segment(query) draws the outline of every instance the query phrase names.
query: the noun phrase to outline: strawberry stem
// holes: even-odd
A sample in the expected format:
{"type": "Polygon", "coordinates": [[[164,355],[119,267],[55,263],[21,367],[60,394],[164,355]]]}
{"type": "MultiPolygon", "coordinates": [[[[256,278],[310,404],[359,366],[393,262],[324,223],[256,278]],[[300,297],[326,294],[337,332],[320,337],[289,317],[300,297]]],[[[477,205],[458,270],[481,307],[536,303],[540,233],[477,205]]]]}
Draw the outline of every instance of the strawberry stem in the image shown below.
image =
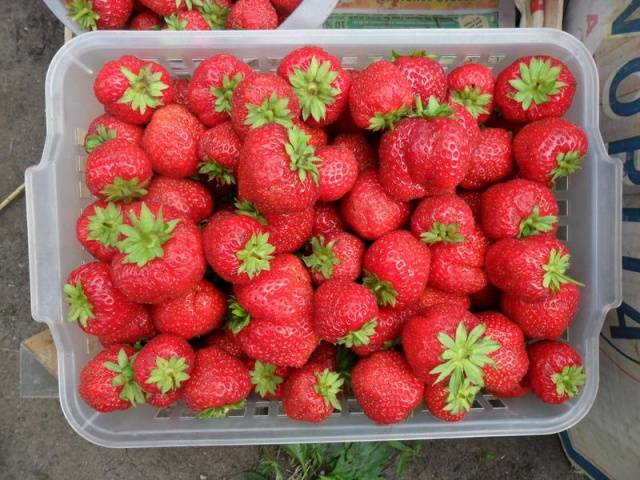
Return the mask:
{"type": "Polygon", "coordinates": [[[228,300],[228,306],[229,310],[228,317],[228,327],[235,336],[246,327],[248,326],[251,321],[251,317],[247,310],[244,309],[239,303],[235,297],[231,296],[228,300]]]}
{"type": "Polygon", "coordinates": [[[235,177],[232,170],[206,157],[204,162],[199,163],[199,173],[207,176],[209,181],[215,181],[221,185],[232,185],[236,183],[235,177]]]}
{"type": "Polygon", "coordinates": [[[350,348],[354,346],[360,346],[369,344],[370,340],[370,337],[376,333],[376,327],[378,323],[377,318],[374,318],[361,326],[359,330],[351,331],[338,339],[337,344],[350,348]]]}
{"type": "Polygon", "coordinates": [[[554,373],[551,378],[556,387],[556,393],[560,396],[566,395],[570,398],[573,398],[579,391],[581,386],[585,384],[586,377],[582,366],[574,365],[567,365],[558,373],[554,373]]]}
{"type": "Polygon", "coordinates": [[[219,418],[220,419],[226,417],[230,411],[240,410],[245,407],[245,399],[236,403],[223,405],[218,407],[213,407],[206,409],[202,411],[198,414],[198,418],[203,419],[219,418]]]}
{"type": "Polygon", "coordinates": [[[103,124],[98,124],[96,128],[96,132],[86,138],[85,143],[85,152],[90,153],[96,148],[102,144],[117,137],[117,131],[112,128],[107,129],[103,124]]]}
{"type": "Polygon", "coordinates": [[[463,243],[465,240],[465,236],[458,232],[458,224],[445,224],[438,222],[433,222],[431,230],[422,232],[420,236],[422,242],[428,244],[433,244],[438,242],[449,243],[463,243]]]}
{"type": "Polygon", "coordinates": [[[67,9],[72,20],[78,23],[83,30],[97,30],[97,22],[100,18],[100,15],[95,12],[92,7],[92,0],[73,0],[66,4],[67,9]]]}
{"type": "Polygon", "coordinates": [[[538,205],[535,205],[532,210],[532,213],[520,223],[519,228],[518,238],[523,238],[536,235],[542,232],[547,232],[552,231],[554,225],[559,221],[556,215],[540,216],[540,209],[538,205]]]}
{"type": "Polygon", "coordinates": [[[551,66],[551,60],[532,57],[528,65],[522,61],[519,65],[520,77],[509,81],[510,85],[517,91],[513,94],[513,99],[521,104],[524,111],[528,110],[532,103],[539,105],[547,102],[550,96],[561,94],[560,88],[568,85],[566,83],[557,80],[561,72],[561,66],[551,66]]]}
{"type": "Polygon", "coordinates": [[[454,118],[454,109],[445,103],[440,103],[435,96],[430,96],[427,103],[427,106],[425,107],[420,96],[416,94],[415,99],[415,110],[409,114],[411,117],[428,119],[439,118],[454,118]]]}
{"type": "Polygon", "coordinates": [[[136,177],[126,180],[119,176],[114,178],[113,182],[105,186],[100,192],[108,202],[116,202],[121,201],[127,203],[137,198],[140,198],[147,194],[146,186],[147,182],[142,182],[136,177]]]}
{"type": "Polygon", "coordinates": [[[126,67],[121,67],[121,71],[128,81],[129,86],[122,97],[117,101],[120,103],[126,103],[131,105],[132,110],[136,110],[143,114],[145,113],[147,108],[156,108],[163,105],[162,98],[163,90],[169,88],[167,84],[162,81],[162,72],[152,72],[151,63],[140,69],[138,74],[134,73],[126,67]]]}
{"type": "Polygon", "coordinates": [[[162,357],[156,357],[156,368],[151,371],[150,375],[144,383],[155,384],[158,389],[164,394],[170,391],[179,389],[182,383],[190,378],[189,374],[185,372],[189,367],[184,357],[173,356],[168,360],[162,357]]]}
{"type": "Polygon", "coordinates": [[[315,373],[317,382],[314,388],[316,392],[322,397],[326,405],[330,406],[339,411],[342,409],[341,405],[337,397],[340,394],[344,381],[340,374],[329,370],[330,369],[324,369],[324,371],[315,373]]]}
{"type": "Polygon", "coordinates": [[[123,217],[120,207],[116,204],[109,202],[105,208],[96,206],[94,209],[94,214],[88,218],[88,239],[98,242],[106,247],[115,247],[118,242],[120,234],[120,228],[123,223],[123,217]]]}
{"type": "Polygon", "coordinates": [[[453,415],[457,415],[463,412],[469,412],[477,394],[480,390],[480,386],[474,385],[467,377],[455,392],[449,388],[444,410],[449,412],[453,415]]]}
{"type": "Polygon", "coordinates": [[[338,76],[338,72],[332,70],[330,61],[319,62],[315,55],[306,70],[302,70],[296,67],[293,72],[289,76],[289,80],[296,94],[300,100],[301,105],[302,117],[305,122],[310,115],[314,120],[319,121],[326,117],[326,106],[331,105],[335,103],[335,97],[342,92],[331,85],[338,76]]]}
{"type": "Polygon", "coordinates": [[[238,274],[246,273],[249,278],[253,278],[263,271],[270,269],[270,261],[274,258],[272,254],[275,252],[275,247],[268,242],[269,237],[269,233],[254,233],[246,243],[243,249],[236,252],[236,257],[239,261],[240,265],[237,271],[238,274]]]}
{"type": "Polygon", "coordinates": [[[247,102],[246,106],[248,113],[244,123],[253,128],[258,128],[271,123],[279,124],[289,129],[293,125],[291,113],[288,109],[289,97],[279,98],[274,91],[269,98],[265,98],[260,105],[255,105],[247,102]]]}
{"type": "Polygon", "coordinates": [[[212,30],[220,30],[224,28],[229,11],[229,7],[220,6],[216,0],[205,0],[198,9],[207,22],[209,26],[212,30]]]}
{"type": "Polygon", "coordinates": [[[282,377],[276,375],[276,366],[270,363],[264,363],[256,360],[253,370],[251,372],[251,381],[255,386],[256,393],[262,397],[264,397],[268,394],[272,395],[276,393],[277,386],[284,381],[282,377]]]}
{"type": "Polygon", "coordinates": [[[64,285],[63,290],[66,295],[66,299],[69,306],[69,311],[66,320],[70,322],[78,321],[83,327],[87,327],[88,320],[95,318],[92,305],[85,294],[80,280],[77,280],[75,285],[68,283],[64,285]]]}
{"type": "Polygon", "coordinates": [[[376,296],[377,302],[380,306],[388,306],[395,307],[396,303],[397,292],[391,282],[382,280],[372,273],[365,270],[365,275],[363,279],[363,285],[371,290],[374,294],[376,296]]]}
{"type": "Polygon", "coordinates": [[[550,289],[553,293],[557,293],[559,290],[561,285],[566,283],[573,284],[584,287],[584,285],[565,274],[565,273],[570,267],[570,254],[566,254],[562,255],[557,249],[552,249],[550,253],[548,263],[542,266],[545,273],[543,277],[543,287],[550,289]]]}
{"type": "Polygon", "coordinates": [[[134,406],[145,403],[145,397],[143,392],[139,385],[134,379],[133,369],[129,358],[124,349],[120,349],[117,358],[117,363],[110,362],[106,362],[102,365],[108,370],[118,374],[112,378],[112,386],[117,387],[123,387],[120,396],[121,399],[129,402],[134,406]]]}
{"type": "Polygon", "coordinates": [[[309,174],[316,185],[319,185],[319,176],[318,167],[321,162],[319,158],[315,156],[315,148],[309,144],[309,137],[297,127],[288,128],[288,143],[285,144],[285,150],[291,161],[289,167],[293,172],[297,171],[300,182],[305,182],[309,174]]]}
{"type": "Polygon", "coordinates": [[[215,99],[215,110],[218,112],[225,112],[230,113],[232,108],[231,101],[235,90],[244,77],[242,73],[238,71],[231,79],[226,72],[223,76],[222,85],[219,87],[210,87],[210,92],[215,99]]]}
{"type": "Polygon", "coordinates": [[[235,208],[235,212],[240,215],[248,216],[257,220],[261,225],[266,226],[268,223],[265,217],[260,213],[255,205],[249,201],[237,199],[234,203],[235,208]]]}
{"type": "Polygon", "coordinates": [[[385,112],[377,112],[374,116],[369,119],[369,125],[367,128],[372,131],[391,130],[394,128],[396,123],[404,117],[408,115],[410,111],[410,107],[404,106],[396,110],[385,112]]]}
{"type": "Polygon", "coordinates": [[[310,245],[312,249],[312,253],[307,256],[303,256],[302,259],[308,268],[321,274],[325,279],[329,279],[332,277],[334,267],[340,264],[340,261],[333,251],[335,244],[335,240],[325,243],[324,236],[319,236],[311,238],[310,245]]]}
{"type": "Polygon", "coordinates": [[[569,151],[558,153],[556,157],[557,165],[558,166],[551,171],[551,182],[554,182],[560,178],[568,175],[577,171],[582,167],[582,163],[584,156],[578,151],[569,151]]]}

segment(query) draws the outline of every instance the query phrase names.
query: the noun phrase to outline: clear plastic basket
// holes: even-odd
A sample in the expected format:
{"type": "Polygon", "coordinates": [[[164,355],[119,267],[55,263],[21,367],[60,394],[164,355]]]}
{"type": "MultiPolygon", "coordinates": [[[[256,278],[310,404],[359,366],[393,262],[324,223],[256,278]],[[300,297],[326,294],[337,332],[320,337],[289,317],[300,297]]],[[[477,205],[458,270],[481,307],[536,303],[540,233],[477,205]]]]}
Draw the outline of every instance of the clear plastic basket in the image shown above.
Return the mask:
{"type": "Polygon", "coordinates": [[[262,32],[143,32],[91,33],[77,37],[62,48],[51,62],[46,81],[46,113],[47,135],[41,163],[26,172],[32,317],[50,326],[58,351],[60,402],[69,423],[80,435],[97,444],[112,447],[179,446],[354,441],[548,434],[565,430],[580,420],[589,411],[598,390],[598,337],[606,312],[621,302],[621,164],[607,156],[598,128],[598,80],[592,56],[577,39],[561,31],[540,29],[516,30],[493,30],[296,31],[262,32]],[[559,236],[566,240],[573,255],[572,276],[585,283],[580,310],[566,337],[582,356],[589,379],[580,395],[560,406],[546,405],[533,397],[500,400],[488,395],[480,396],[466,420],[453,424],[442,422],[420,409],[406,423],[379,427],[365,417],[354,399],[345,399],[343,411],[319,426],[293,422],[284,416],[279,402],[249,400],[244,410],[234,412],[225,420],[199,420],[182,405],[163,411],[147,406],[119,413],[101,414],[92,411],[77,394],[78,375],[91,354],[91,344],[77,325],[65,323],[66,306],[62,299],[62,286],[70,270],[89,258],[75,239],[74,224],[82,208],[92,200],[82,180],[85,154],[81,145],[87,124],[103,110],[93,96],[92,81],[104,62],[126,53],[158,61],[177,75],[191,73],[200,60],[219,52],[231,52],[261,71],[273,71],[284,54],[303,44],[317,44],[340,58],[346,68],[362,68],[372,60],[389,56],[392,50],[409,51],[419,48],[437,53],[447,69],[468,61],[484,63],[498,71],[517,57],[529,54],[551,54],[566,63],[577,77],[578,92],[567,116],[587,130],[591,147],[583,169],[555,188],[561,212],[559,236]]]}

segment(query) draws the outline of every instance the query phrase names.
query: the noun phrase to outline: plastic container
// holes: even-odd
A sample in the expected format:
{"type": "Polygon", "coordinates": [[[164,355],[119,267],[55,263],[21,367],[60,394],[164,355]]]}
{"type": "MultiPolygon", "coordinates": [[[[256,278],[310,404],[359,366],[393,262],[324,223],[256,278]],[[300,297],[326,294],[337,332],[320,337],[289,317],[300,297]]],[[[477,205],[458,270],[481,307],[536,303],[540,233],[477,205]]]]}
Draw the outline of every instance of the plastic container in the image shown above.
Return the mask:
{"type": "MultiPolygon", "coordinates": [[[[289,16],[278,28],[283,30],[300,29],[308,29],[319,28],[323,23],[337,4],[338,0],[303,0],[299,7],[293,12],[289,16]]],[[[70,30],[77,35],[87,33],[80,25],[69,17],[65,4],[65,0],[43,0],[44,2],[57,18],[70,30]]]]}
{"type": "Polygon", "coordinates": [[[589,411],[598,390],[598,337],[606,312],[621,302],[621,164],[607,155],[598,130],[598,81],[592,56],[574,37],[557,30],[532,29],[522,30],[502,29],[498,30],[437,30],[349,31],[211,32],[135,32],[91,33],[77,37],[62,48],[51,62],[46,81],[46,113],[47,135],[41,164],[28,169],[26,175],[32,317],[50,326],[58,351],[59,390],[62,409],[73,429],[93,443],[111,447],[137,447],[322,442],[549,434],[570,428],[589,411]],[[278,402],[248,400],[245,410],[234,412],[225,420],[199,420],[182,405],[162,412],[148,406],[120,413],[98,414],[83,403],[76,391],[80,370],[90,357],[89,338],[75,325],[63,322],[67,308],[62,296],[62,286],[70,270],[89,258],[76,241],[73,228],[78,214],[91,199],[83,183],[84,152],[81,144],[87,124],[103,110],[92,94],[92,81],[104,62],[126,53],[158,61],[177,75],[190,73],[201,59],[220,52],[232,52],[259,70],[275,70],[279,59],[300,44],[317,44],[339,57],[347,68],[362,68],[372,60],[390,55],[392,51],[410,51],[420,48],[439,54],[447,69],[468,61],[485,62],[497,71],[520,55],[549,54],[565,62],[577,77],[578,91],[567,117],[587,130],[591,147],[583,169],[556,187],[561,211],[559,236],[566,240],[573,255],[572,276],[586,283],[579,312],[566,337],[583,357],[588,380],[581,394],[561,406],[546,405],[532,396],[502,401],[488,395],[479,397],[475,407],[464,421],[453,424],[442,422],[419,410],[405,423],[382,427],[366,419],[354,399],[344,400],[344,409],[319,426],[293,422],[284,416],[278,402]]]}

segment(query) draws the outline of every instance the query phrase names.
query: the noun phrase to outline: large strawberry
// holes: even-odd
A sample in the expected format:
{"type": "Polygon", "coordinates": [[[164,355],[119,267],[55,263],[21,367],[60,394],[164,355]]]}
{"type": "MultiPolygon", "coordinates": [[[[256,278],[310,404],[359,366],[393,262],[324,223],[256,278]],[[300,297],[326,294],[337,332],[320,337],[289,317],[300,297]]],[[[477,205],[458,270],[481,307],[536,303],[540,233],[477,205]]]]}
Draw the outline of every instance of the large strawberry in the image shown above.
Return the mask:
{"type": "Polygon", "coordinates": [[[281,125],[271,123],[252,131],[246,138],[242,149],[238,166],[238,185],[240,198],[251,202],[264,214],[293,212],[313,207],[318,198],[319,190],[318,160],[313,147],[308,144],[308,137],[295,127],[287,129],[281,125]]]}
{"type": "Polygon", "coordinates": [[[123,56],[118,59],[107,62],[97,74],[94,84],[94,92],[98,101],[103,104],[107,112],[122,121],[134,124],[146,124],[158,107],[173,103],[174,91],[170,84],[170,76],[166,69],[154,62],[145,61],[133,56],[123,56]]]}
{"type": "Polygon", "coordinates": [[[368,169],[376,169],[378,164],[375,152],[366,137],[362,134],[358,132],[340,132],[335,137],[331,145],[342,146],[348,149],[353,153],[358,165],[358,169],[360,173],[368,169]]]}
{"type": "Polygon", "coordinates": [[[479,123],[483,123],[488,119],[492,112],[494,103],[493,93],[495,80],[492,71],[487,67],[483,65],[475,63],[470,63],[458,67],[452,70],[447,77],[447,83],[449,91],[449,100],[463,105],[479,123]]]}
{"type": "Polygon", "coordinates": [[[555,339],[561,336],[566,329],[571,323],[576,313],[579,304],[580,292],[576,284],[566,283],[561,285],[557,293],[536,302],[527,302],[518,297],[508,294],[502,295],[500,303],[502,310],[521,327],[527,337],[537,339],[555,339]]]}
{"type": "Polygon", "coordinates": [[[586,380],[581,357],[569,344],[556,341],[544,340],[528,346],[528,353],[530,361],[530,366],[527,378],[533,393],[546,403],[558,404],[563,403],[577,395],[586,380]]]}
{"type": "Polygon", "coordinates": [[[363,264],[365,275],[363,284],[374,292],[379,305],[401,308],[410,306],[417,301],[427,284],[429,277],[431,255],[428,247],[417,240],[407,230],[398,230],[384,235],[376,240],[368,249],[364,257],[363,264]]]}
{"type": "Polygon", "coordinates": [[[534,56],[521,57],[505,68],[499,75],[496,80],[494,92],[495,102],[504,117],[509,120],[521,122],[538,120],[544,118],[561,116],[570,108],[576,89],[576,80],[569,68],[556,58],[538,55],[534,56]]]}
{"type": "Polygon", "coordinates": [[[283,410],[288,417],[295,420],[318,423],[330,417],[334,410],[342,410],[338,398],[344,381],[339,374],[326,368],[320,364],[309,364],[293,372],[286,381],[283,391],[283,410]]]}
{"type": "Polygon", "coordinates": [[[441,64],[434,58],[423,50],[417,50],[406,55],[393,52],[393,63],[401,72],[411,85],[415,93],[425,102],[433,95],[440,102],[445,101],[447,94],[447,79],[445,71],[441,64]]]}
{"type": "Polygon", "coordinates": [[[245,363],[250,373],[252,385],[255,385],[254,391],[262,398],[269,400],[278,400],[283,397],[284,383],[290,372],[290,368],[277,366],[269,363],[265,363],[252,359],[248,359],[245,363]]]}
{"type": "Polygon", "coordinates": [[[102,201],[96,201],[85,207],[76,223],[76,236],[81,245],[92,255],[99,260],[105,262],[110,262],[113,257],[117,252],[116,246],[119,239],[120,229],[123,219],[120,206],[114,203],[109,203],[102,201]]]}
{"type": "Polygon", "coordinates": [[[90,153],[100,145],[110,140],[117,138],[123,139],[137,145],[141,144],[142,135],[144,130],[140,126],[126,123],[109,114],[102,114],[94,119],[89,126],[84,140],[85,152],[90,153]]]}
{"type": "Polygon", "coordinates": [[[206,265],[202,245],[201,235],[196,225],[190,221],[178,218],[169,208],[139,202],[130,206],[125,212],[124,217],[125,224],[120,228],[124,238],[117,244],[121,253],[116,254],[112,262],[112,271],[113,281],[117,288],[133,301],[141,303],[157,303],[183,295],[188,291],[203,277],[206,265]]]}
{"type": "Polygon", "coordinates": [[[350,280],[354,281],[360,276],[365,248],[364,243],[357,237],[345,232],[336,232],[325,237],[321,235],[311,238],[310,243],[311,251],[309,255],[303,257],[304,262],[310,270],[314,283],[319,284],[330,279],[350,280]]]}
{"type": "Polygon", "coordinates": [[[201,0],[198,5],[198,9],[207,22],[211,30],[220,30],[225,28],[226,21],[232,4],[231,0],[201,0]]]}
{"type": "Polygon", "coordinates": [[[192,410],[198,413],[199,418],[225,418],[230,411],[243,408],[245,400],[250,394],[252,387],[248,370],[242,361],[230,355],[217,347],[208,347],[197,351],[195,355],[195,362],[190,375],[190,379],[183,388],[183,397],[187,406],[192,410]]]}
{"type": "Polygon", "coordinates": [[[65,0],[65,4],[70,18],[79,24],[81,28],[85,30],[110,29],[123,29],[126,25],[133,8],[133,0],[65,0]]]}
{"type": "Polygon", "coordinates": [[[144,198],[144,202],[160,205],[165,205],[171,208],[183,218],[197,223],[203,220],[209,216],[213,209],[213,200],[210,193],[204,185],[190,179],[155,176],[150,183],[147,189],[147,194],[144,198]]]}
{"type": "Polygon", "coordinates": [[[454,194],[444,194],[423,199],[418,205],[411,216],[411,232],[424,243],[431,245],[439,242],[446,243],[464,243],[467,236],[475,230],[475,222],[471,210],[465,201],[454,194]]]}
{"type": "Polygon", "coordinates": [[[471,306],[471,302],[469,296],[465,294],[446,292],[429,286],[421,293],[419,300],[409,309],[421,314],[428,310],[432,306],[441,304],[448,305],[456,305],[468,310],[471,306]]]}
{"type": "Polygon", "coordinates": [[[161,334],[149,341],[137,354],[133,362],[134,379],[144,391],[153,394],[162,394],[181,389],[190,377],[190,373],[193,367],[195,356],[192,348],[186,340],[178,336],[166,334],[161,334]]]}
{"type": "Polygon", "coordinates": [[[193,10],[182,10],[175,14],[165,17],[166,28],[167,30],[182,31],[195,31],[210,30],[210,25],[200,11],[195,9],[193,10]]]}
{"type": "Polygon", "coordinates": [[[152,338],[157,334],[149,313],[146,307],[142,306],[143,307],[135,317],[128,322],[121,328],[108,334],[99,336],[98,338],[103,347],[107,348],[115,345],[128,344],[132,345],[144,340],[152,338]]]}
{"type": "Polygon", "coordinates": [[[377,318],[378,322],[374,334],[369,339],[369,344],[353,346],[352,351],[360,356],[368,356],[375,352],[388,349],[397,344],[405,322],[407,318],[414,315],[414,309],[411,307],[406,309],[380,308],[378,317],[377,318]]]}
{"type": "Polygon", "coordinates": [[[198,147],[198,153],[200,160],[199,169],[199,173],[207,177],[210,182],[215,182],[221,185],[231,185],[236,183],[235,175],[237,164],[239,159],[242,142],[235,132],[230,121],[226,121],[213,127],[203,133],[199,140],[198,147]]]}
{"type": "Polygon", "coordinates": [[[151,168],[152,164],[149,158],[140,147],[123,139],[115,139],[101,145],[90,153],[87,158],[85,172],[85,180],[87,187],[92,194],[101,199],[109,201],[121,201],[128,202],[146,194],[145,188],[153,173],[151,168]]]}
{"type": "Polygon", "coordinates": [[[414,91],[411,85],[400,70],[392,63],[384,60],[380,60],[370,64],[353,79],[349,101],[350,110],[354,121],[358,127],[375,131],[392,128],[398,120],[408,112],[412,104],[414,91]]]}
{"type": "Polygon", "coordinates": [[[225,25],[226,29],[247,30],[269,30],[278,28],[278,14],[269,0],[238,0],[232,6],[225,25]]]}
{"type": "Polygon", "coordinates": [[[228,54],[220,54],[205,58],[194,71],[189,87],[188,96],[189,109],[207,126],[214,126],[229,120],[232,106],[232,97],[238,85],[247,77],[253,74],[249,66],[235,56],[228,54]]]}
{"type": "Polygon", "coordinates": [[[551,183],[562,177],[577,171],[581,166],[588,149],[588,139],[586,133],[580,127],[569,121],[561,118],[548,118],[527,124],[515,137],[513,143],[513,151],[521,176],[528,179],[546,184],[551,183]]]}
{"type": "Polygon", "coordinates": [[[333,203],[327,203],[317,202],[314,208],[315,215],[312,234],[317,236],[320,235],[326,236],[343,231],[346,229],[345,223],[337,206],[333,203]]]}
{"type": "Polygon", "coordinates": [[[462,420],[470,410],[478,393],[481,389],[466,378],[460,387],[455,391],[449,387],[446,383],[442,382],[432,385],[427,384],[425,387],[424,398],[425,405],[430,413],[439,419],[451,422],[456,422],[462,420]]]}
{"type": "Polygon", "coordinates": [[[85,365],[80,373],[79,394],[88,405],[94,410],[105,413],[120,410],[124,410],[145,402],[144,394],[133,378],[133,371],[129,360],[134,354],[133,348],[127,345],[116,345],[100,352],[85,365]]]}
{"type": "Polygon", "coordinates": [[[316,157],[320,160],[319,175],[319,200],[325,202],[336,201],[346,194],[352,188],[356,181],[358,176],[358,165],[352,152],[345,147],[335,146],[324,146],[316,149],[316,157]]]}
{"type": "Polygon", "coordinates": [[[212,284],[205,280],[201,280],[190,290],[182,296],[152,306],[151,315],[154,325],[160,333],[176,335],[186,339],[202,336],[212,331],[220,325],[227,310],[226,296],[212,284]]]}
{"type": "Polygon", "coordinates": [[[534,302],[543,300],[558,292],[562,284],[572,283],[582,285],[568,276],[566,272],[570,266],[570,255],[566,247],[560,240],[544,235],[539,235],[520,239],[510,238],[502,239],[490,246],[486,255],[486,270],[489,281],[504,293],[521,298],[523,301],[534,302]]]}
{"type": "Polygon", "coordinates": [[[460,187],[470,189],[479,189],[502,180],[510,175],[513,169],[512,147],[511,142],[511,135],[507,130],[496,128],[483,128],[480,133],[478,142],[472,147],[470,161],[470,165],[465,176],[460,184],[460,187]]]}
{"type": "Polygon", "coordinates": [[[385,193],[378,180],[376,171],[368,170],[360,174],[353,188],[341,201],[341,212],[348,225],[361,237],[368,240],[373,240],[404,225],[410,215],[411,209],[408,203],[397,201],[385,193]]]}
{"type": "Polygon", "coordinates": [[[182,105],[175,104],[157,109],[145,131],[142,142],[142,146],[151,160],[154,171],[165,176],[178,178],[191,176],[197,172],[199,162],[198,149],[199,138],[205,132],[205,127],[182,105]]]}

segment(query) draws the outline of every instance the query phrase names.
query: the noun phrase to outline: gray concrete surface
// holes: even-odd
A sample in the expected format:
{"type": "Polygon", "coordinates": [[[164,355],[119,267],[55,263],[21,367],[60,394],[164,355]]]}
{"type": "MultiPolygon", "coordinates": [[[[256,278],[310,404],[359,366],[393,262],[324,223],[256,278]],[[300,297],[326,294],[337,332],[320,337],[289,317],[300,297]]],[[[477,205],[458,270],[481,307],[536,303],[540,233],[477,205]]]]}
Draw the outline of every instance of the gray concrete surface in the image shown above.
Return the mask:
{"type": "MultiPolygon", "coordinates": [[[[147,450],[108,450],[91,445],[76,435],[66,423],[56,399],[20,399],[19,394],[18,348],[21,341],[43,329],[30,316],[26,228],[24,199],[20,198],[0,214],[0,479],[93,479],[193,479],[198,480],[239,478],[238,473],[257,464],[262,448],[255,447],[167,449],[147,450]]],[[[0,109],[0,197],[4,197],[22,182],[24,168],[39,161],[44,138],[43,85],[48,62],[62,43],[63,33],[61,26],[40,0],[17,1],[1,0],[0,6],[0,109]]],[[[428,442],[423,455],[414,462],[403,477],[409,479],[475,479],[486,478],[531,479],[580,479],[566,460],[556,436],[541,437],[486,439],[428,442]]]]}

